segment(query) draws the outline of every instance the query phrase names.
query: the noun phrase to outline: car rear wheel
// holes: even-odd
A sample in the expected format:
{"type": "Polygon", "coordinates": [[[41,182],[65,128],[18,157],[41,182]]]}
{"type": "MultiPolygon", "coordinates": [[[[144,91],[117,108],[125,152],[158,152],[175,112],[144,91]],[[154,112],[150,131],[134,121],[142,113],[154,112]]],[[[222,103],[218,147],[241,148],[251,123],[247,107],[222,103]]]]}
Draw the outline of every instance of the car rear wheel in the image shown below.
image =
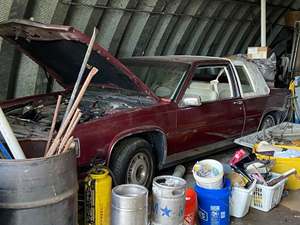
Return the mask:
{"type": "Polygon", "coordinates": [[[265,116],[262,121],[260,128],[260,130],[266,129],[274,126],[277,124],[276,119],[276,118],[273,114],[269,114],[265,116]]]}
{"type": "Polygon", "coordinates": [[[137,184],[145,186],[149,188],[151,185],[154,174],[154,158],[151,150],[151,145],[145,140],[141,138],[130,138],[120,142],[115,148],[111,157],[110,166],[115,178],[117,185],[126,183],[131,184],[137,184]]]}

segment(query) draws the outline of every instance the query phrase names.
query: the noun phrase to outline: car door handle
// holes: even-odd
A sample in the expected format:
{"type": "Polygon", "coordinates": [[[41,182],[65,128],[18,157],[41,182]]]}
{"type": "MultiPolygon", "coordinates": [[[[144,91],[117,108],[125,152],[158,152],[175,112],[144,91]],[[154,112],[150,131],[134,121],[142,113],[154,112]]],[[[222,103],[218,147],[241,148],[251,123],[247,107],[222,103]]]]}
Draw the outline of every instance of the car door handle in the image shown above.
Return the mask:
{"type": "Polygon", "coordinates": [[[239,100],[238,101],[234,101],[233,104],[238,105],[242,105],[243,103],[243,101],[239,100]]]}

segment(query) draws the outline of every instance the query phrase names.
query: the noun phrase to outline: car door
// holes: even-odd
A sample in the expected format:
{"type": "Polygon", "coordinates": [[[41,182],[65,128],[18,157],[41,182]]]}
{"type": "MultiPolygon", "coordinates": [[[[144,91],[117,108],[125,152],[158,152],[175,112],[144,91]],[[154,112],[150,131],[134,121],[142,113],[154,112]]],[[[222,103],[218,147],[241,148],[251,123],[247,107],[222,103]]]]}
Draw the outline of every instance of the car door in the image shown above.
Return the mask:
{"type": "Polygon", "coordinates": [[[196,66],[195,70],[182,98],[177,111],[177,136],[181,141],[177,143],[176,151],[179,152],[196,148],[200,146],[207,146],[207,145],[220,143],[225,140],[228,140],[240,135],[242,132],[244,124],[244,107],[238,92],[236,82],[231,65],[226,63],[216,65],[202,65],[196,66]],[[195,106],[184,105],[184,99],[189,96],[198,96],[201,100],[201,105],[195,106]]]}

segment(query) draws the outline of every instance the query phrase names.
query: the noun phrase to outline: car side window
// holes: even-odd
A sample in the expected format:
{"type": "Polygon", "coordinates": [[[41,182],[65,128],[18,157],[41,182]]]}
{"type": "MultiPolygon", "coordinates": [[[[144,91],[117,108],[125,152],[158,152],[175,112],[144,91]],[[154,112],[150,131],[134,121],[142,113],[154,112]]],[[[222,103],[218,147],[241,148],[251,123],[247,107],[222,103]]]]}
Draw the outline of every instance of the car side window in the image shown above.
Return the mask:
{"type": "Polygon", "coordinates": [[[190,84],[185,93],[184,97],[194,96],[200,97],[201,102],[208,102],[226,99],[233,98],[232,84],[227,67],[225,66],[203,66],[201,67],[196,67],[193,78],[190,84]]]}
{"type": "Polygon", "coordinates": [[[235,65],[238,75],[241,85],[242,90],[244,94],[248,94],[254,92],[254,89],[249,76],[244,66],[240,65],[235,65]]]}

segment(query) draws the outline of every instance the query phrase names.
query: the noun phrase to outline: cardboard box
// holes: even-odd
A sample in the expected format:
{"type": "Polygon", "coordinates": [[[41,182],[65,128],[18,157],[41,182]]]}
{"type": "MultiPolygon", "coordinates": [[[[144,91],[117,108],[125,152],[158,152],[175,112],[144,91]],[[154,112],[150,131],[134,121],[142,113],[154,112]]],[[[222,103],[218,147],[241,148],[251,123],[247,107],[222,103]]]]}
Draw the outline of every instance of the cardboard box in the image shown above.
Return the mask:
{"type": "Polygon", "coordinates": [[[247,54],[250,59],[267,59],[269,57],[270,49],[267,47],[248,47],[248,52],[247,54]]]}
{"type": "Polygon", "coordinates": [[[288,12],[285,18],[285,23],[287,26],[294,27],[296,22],[296,21],[300,21],[300,11],[292,11],[288,12]]]}

